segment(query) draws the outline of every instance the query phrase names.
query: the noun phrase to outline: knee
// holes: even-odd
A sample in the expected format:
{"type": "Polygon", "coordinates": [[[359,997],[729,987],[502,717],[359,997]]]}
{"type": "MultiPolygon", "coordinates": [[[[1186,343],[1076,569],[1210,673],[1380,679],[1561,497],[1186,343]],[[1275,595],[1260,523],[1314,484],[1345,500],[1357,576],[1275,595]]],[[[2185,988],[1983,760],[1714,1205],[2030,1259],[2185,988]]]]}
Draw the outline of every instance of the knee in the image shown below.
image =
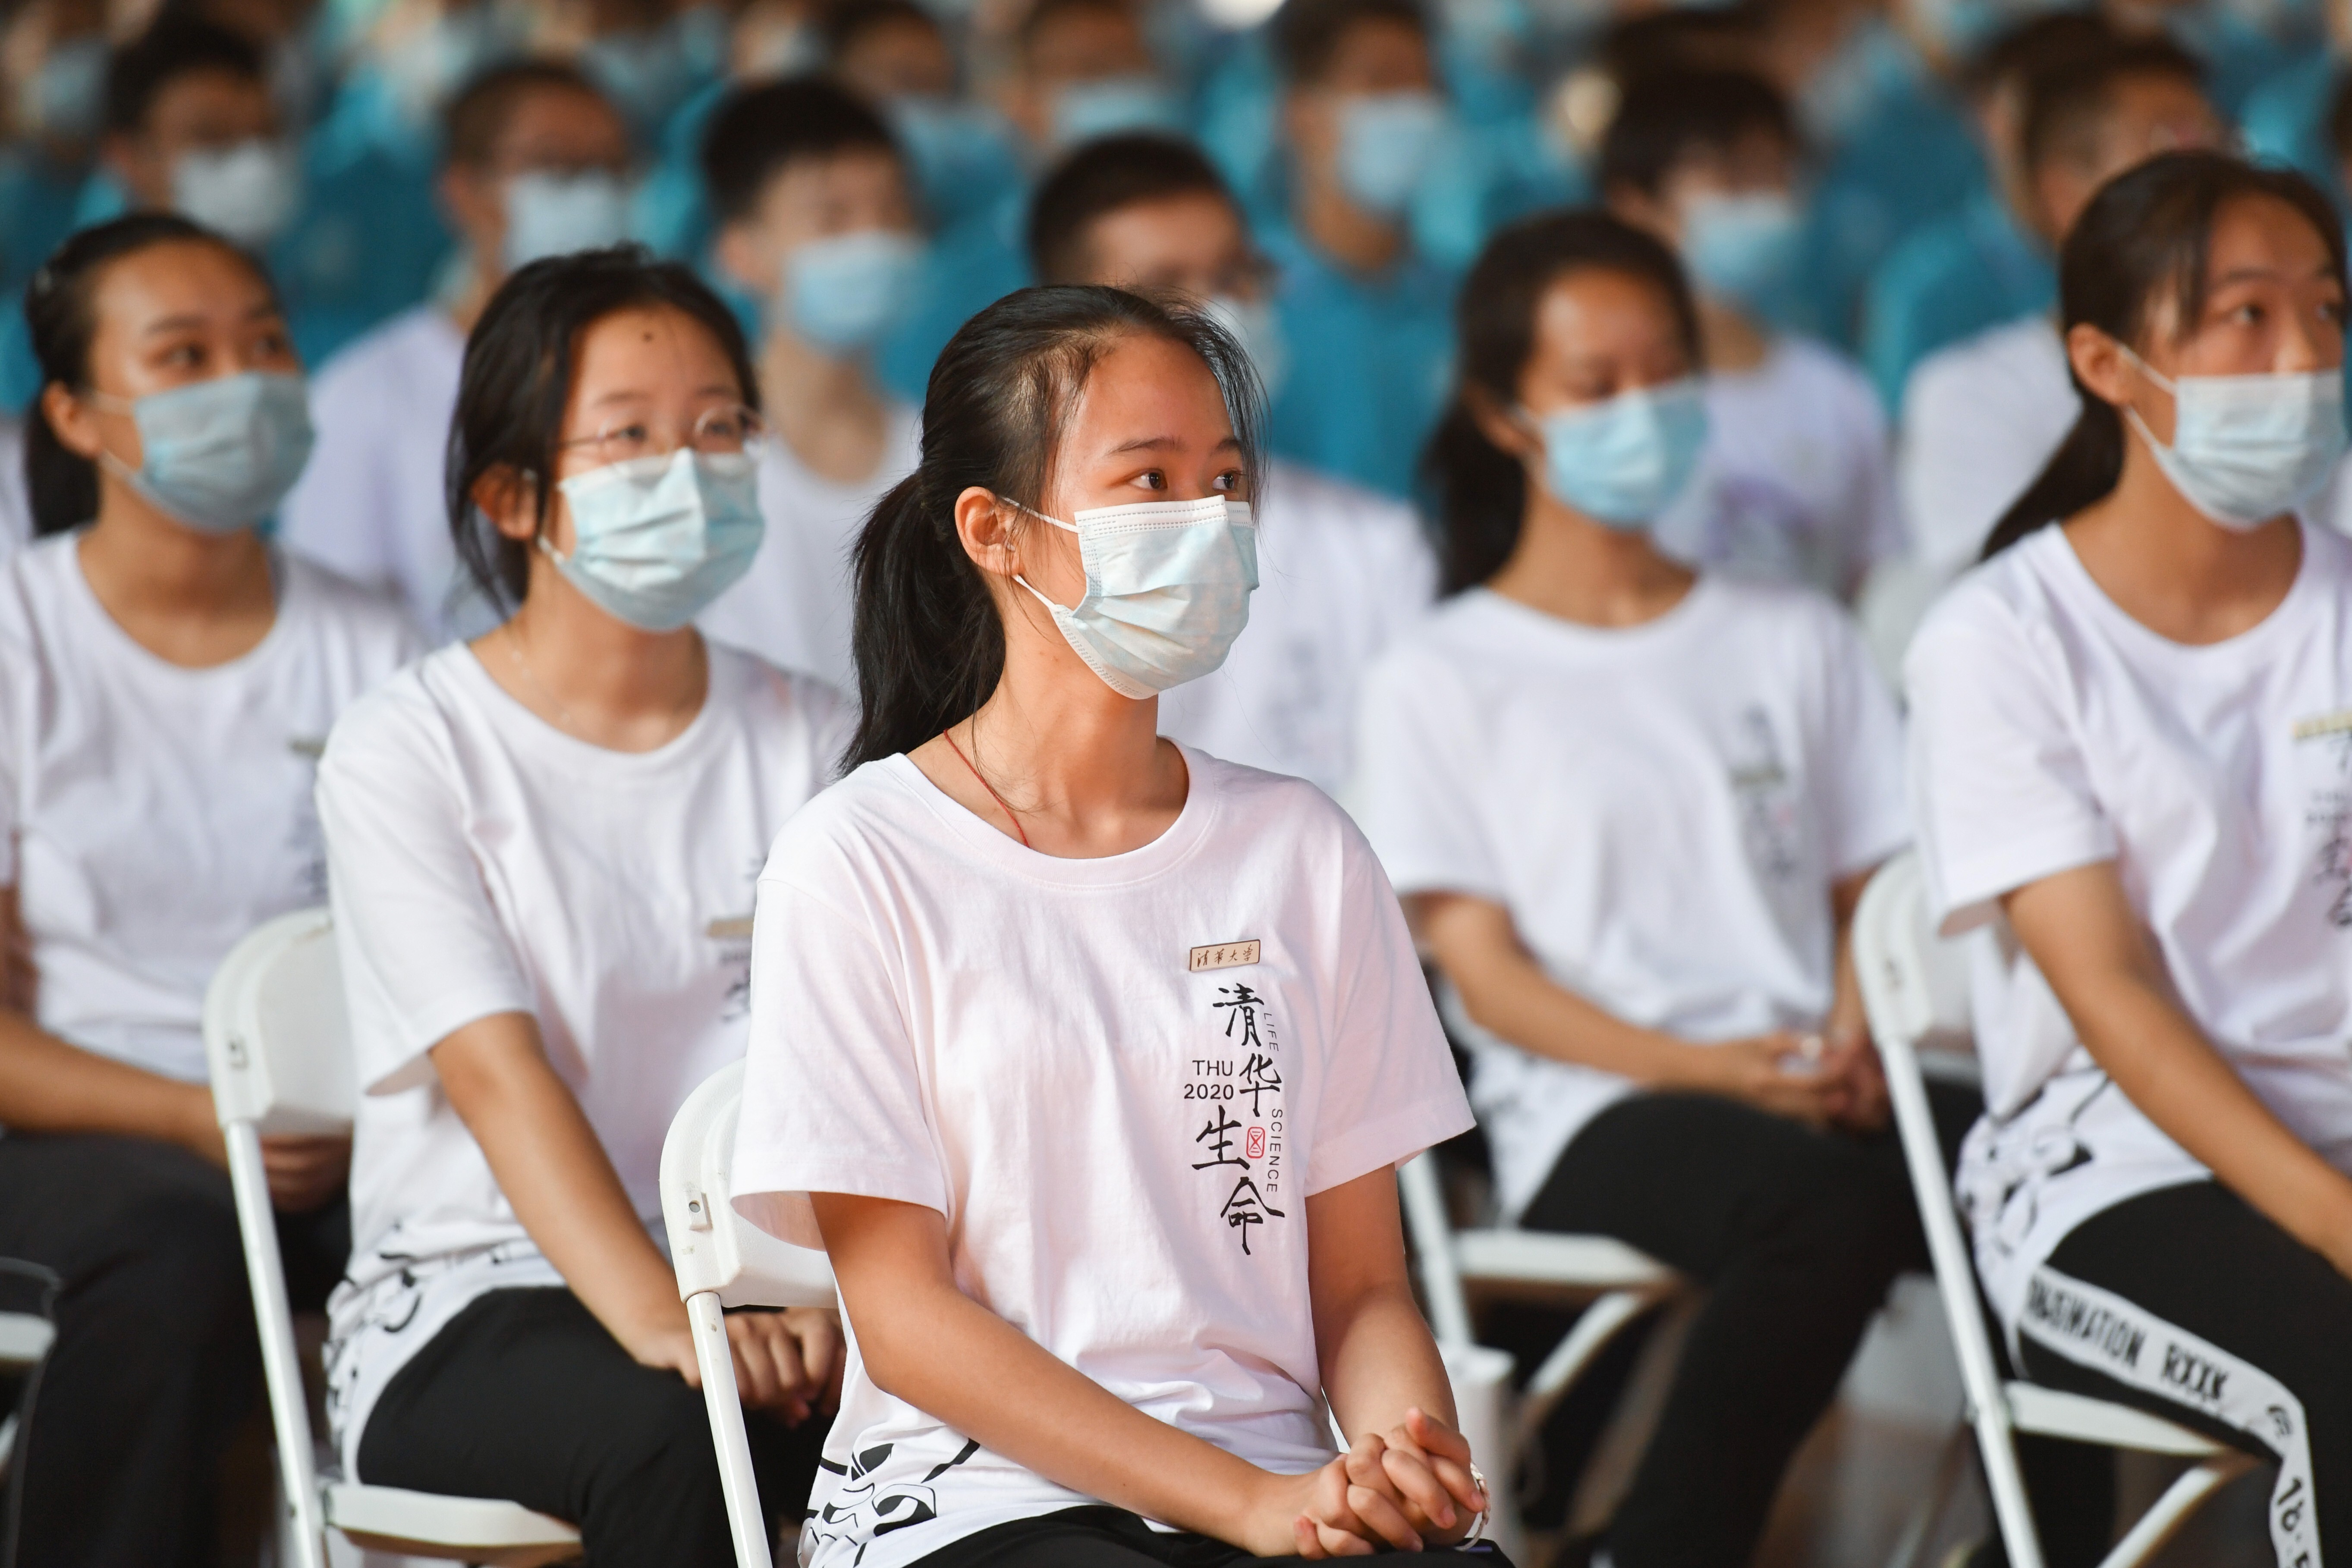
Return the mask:
{"type": "Polygon", "coordinates": [[[142,1334],[162,1346],[214,1347],[227,1334],[250,1339],[253,1323],[241,1242],[233,1209],[210,1193],[166,1188],[156,1191],[121,1217],[107,1264],[73,1288],[70,1308],[85,1315],[136,1322],[142,1334]]]}
{"type": "Polygon", "coordinates": [[[1801,1258],[1808,1270],[1825,1282],[1842,1279],[1873,1294],[1880,1293],[1920,1247],[1916,1207],[1906,1184],[1872,1161],[1832,1155],[1787,1190],[1762,1240],[1782,1255],[1801,1258]]]}

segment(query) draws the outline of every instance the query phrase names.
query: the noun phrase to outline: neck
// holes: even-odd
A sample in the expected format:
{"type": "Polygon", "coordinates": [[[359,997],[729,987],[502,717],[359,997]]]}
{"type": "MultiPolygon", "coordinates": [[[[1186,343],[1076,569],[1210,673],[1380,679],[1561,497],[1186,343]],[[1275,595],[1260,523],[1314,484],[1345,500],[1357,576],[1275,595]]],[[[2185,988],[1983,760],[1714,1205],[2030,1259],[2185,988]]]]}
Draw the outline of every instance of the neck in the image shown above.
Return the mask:
{"type": "Polygon", "coordinates": [[[1738,373],[1751,370],[1762,363],[1769,353],[1772,339],[1735,304],[1704,294],[1697,301],[1700,332],[1706,365],[1712,371],[1738,373]]]}
{"type": "Polygon", "coordinates": [[[215,534],[185,526],[166,516],[119,479],[101,470],[101,498],[95,523],[78,541],[78,558],[85,578],[108,615],[142,646],[170,662],[196,667],[226,662],[257,645],[274,621],[276,598],[266,546],[250,529],[215,534]]]}
{"type": "Polygon", "coordinates": [[[2069,541],[2095,583],[2126,613],[2169,640],[2195,646],[2224,640],[2252,628],[2274,610],[2292,586],[2303,557],[2300,528],[2291,515],[2283,515],[2252,531],[2238,531],[2218,525],[2197,510],[2165,478],[2141,437],[2127,426],[2124,471],[2114,491],[2063,524],[2069,541]]]}
{"type": "Polygon", "coordinates": [[[1575,624],[1603,628],[1630,628],[1663,616],[1682,601],[1696,580],[1690,569],[1661,554],[1646,532],[1611,529],[1559,504],[1532,483],[1518,542],[1503,568],[1486,585],[1495,592],[1543,613],[1575,624]]]}
{"type": "Polygon", "coordinates": [[[828,479],[848,484],[870,478],[880,462],[888,420],[887,403],[874,389],[865,363],[856,357],[841,358],[823,353],[787,331],[771,331],[761,350],[761,380],[769,396],[765,411],[768,423],[806,467],[828,479]]]}
{"type": "Polygon", "coordinates": [[[1316,249],[1351,271],[1368,274],[1381,272],[1400,258],[1405,247],[1402,225],[1367,211],[1340,191],[1333,175],[1308,176],[1296,207],[1296,219],[1301,234],[1316,249]]]}
{"type": "Polygon", "coordinates": [[[604,612],[566,583],[543,558],[534,560],[526,600],[507,625],[474,643],[475,651],[496,681],[544,721],[592,744],[624,752],[654,751],[681,734],[699,710],[709,688],[707,657],[700,637],[691,626],[658,633],[640,630],[604,612]]]}

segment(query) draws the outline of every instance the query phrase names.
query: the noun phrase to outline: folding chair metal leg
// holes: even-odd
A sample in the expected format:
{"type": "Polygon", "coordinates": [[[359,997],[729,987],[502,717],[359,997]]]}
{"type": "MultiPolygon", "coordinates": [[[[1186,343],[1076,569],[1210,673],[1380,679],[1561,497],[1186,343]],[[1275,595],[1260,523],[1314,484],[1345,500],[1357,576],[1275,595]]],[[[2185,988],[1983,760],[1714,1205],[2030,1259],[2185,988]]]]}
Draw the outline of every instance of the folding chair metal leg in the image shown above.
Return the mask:
{"type": "Polygon", "coordinates": [[[1580,1314],[1570,1331],[1545,1359],[1525,1386],[1520,1411],[1519,1426],[1521,1442],[1531,1441],[1568,1391],[1608,1344],[1654,1305],[1657,1298],[1644,1291],[1612,1291],[1594,1300],[1580,1314]]]}
{"type": "Polygon", "coordinates": [[[723,1489],[739,1568],[773,1568],[720,1300],[714,1290],[691,1295],[687,1303],[700,1375],[719,1459],[723,1489]]]}
{"type": "Polygon", "coordinates": [[[2250,1457],[2232,1454],[2198,1462],[2181,1474],[2104,1559],[2100,1568],[2137,1568],[2170,1541],[2199,1506],[2223,1485],[2242,1474],[2254,1463],[2250,1457]]]}
{"type": "Polygon", "coordinates": [[[236,1121],[223,1129],[250,1290],[255,1306],[285,1508],[290,1511],[294,1562],[288,1568],[325,1568],[324,1523],[299,1354],[295,1342],[259,1136],[251,1121],[236,1121]]]}

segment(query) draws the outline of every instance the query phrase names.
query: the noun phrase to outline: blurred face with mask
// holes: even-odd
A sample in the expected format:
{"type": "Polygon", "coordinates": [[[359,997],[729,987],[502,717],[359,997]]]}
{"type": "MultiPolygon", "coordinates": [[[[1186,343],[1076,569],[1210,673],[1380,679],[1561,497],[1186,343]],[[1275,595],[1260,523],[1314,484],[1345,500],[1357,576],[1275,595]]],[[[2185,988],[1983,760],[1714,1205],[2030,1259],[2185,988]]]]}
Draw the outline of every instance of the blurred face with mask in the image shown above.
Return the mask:
{"type": "Polygon", "coordinates": [[[730,278],[761,299],[772,364],[779,354],[796,364],[814,360],[863,363],[882,337],[901,320],[913,290],[922,248],[905,170],[896,152],[883,146],[850,145],[835,151],[791,158],[767,178],[749,211],[723,226],[717,243],[716,257],[730,278]]]}
{"type": "Polygon", "coordinates": [[[1019,69],[1006,89],[1004,113],[1041,157],[1105,135],[1124,132],[1183,130],[1181,107],[1156,72],[1141,26],[1134,13],[1114,0],[1049,0],[1034,12],[1021,38],[1019,69]]]}
{"type": "Polygon", "coordinates": [[[612,245],[627,237],[630,136],[619,114],[596,92],[575,81],[517,81],[505,89],[505,102],[485,104],[481,140],[473,142],[461,109],[440,186],[441,200],[474,258],[474,278],[452,311],[465,328],[511,270],[542,258],[612,245]]]}
{"type": "Polygon", "coordinates": [[[2033,225],[2054,251],[2092,198],[2105,182],[2163,152],[2216,147],[2224,143],[2229,130],[2193,79],[2175,73],[2152,71],[2116,77],[2084,112],[2067,115],[2025,149],[2025,164],[2033,225]]]}
{"type": "Polygon", "coordinates": [[[1052,278],[1053,282],[1108,285],[1151,292],[1178,292],[1205,301],[1218,320],[1240,339],[1270,397],[1277,393],[1287,368],[1287,351],[1270,307],[1271,267],[1254,247],[1243,215],[1223,194],[1204,189],[1139,200],[1102,214],[1086,226],[1073,253],[1074,275],[1052,278]]]}
{"type": "Polygon", "coordinates": [[[54,164],[77,165],[86,159],[103,124],[108,50],[104,8],[99,0],[34,0],[0,28],[0,83],[5,83],[7,135],[34,142],[54,164]]]}
{"type": "Polygon", "coordinates": [[[281,141],[278,112],[261,76],[205,64],[170,78],[156,89],[137,125],[110,134],[104,144],[105,162],[136,206],[174,210],[251,248],[266,245],[282,232],[293,215],[299,195],[299,172],[292,149],[281,141]]]}
{"type": "Polygon", "coordinates": [[[1722,146],[1691,142],[1675,158],[1651,190],[1622,183],[1605,193],[1613,214],[1654,234],[1678,252],[1696,295],[1710,362],[1724,369],[1742,369],[1763,355],[1759,332],[1801,263],[1805,216],[1797,194],[1798,162],[1795,148],[1776,131],[1760,124],[1746,128],[1722,146]]]}
{"type": "Polygon", "coordinates": [[[1318,69],[1293,80],[1284,109],[1284,122],[1293,159],[1297,216],[1306,237],[1338,261],[1367,271],[1384,266],[1402,247],[1405,214],[1445,131],[1445,104],[1439,95],[1428,38],[1423,29],[1395,17],[1373,15],[1349,24],[1330,45],[1318,69]]]}

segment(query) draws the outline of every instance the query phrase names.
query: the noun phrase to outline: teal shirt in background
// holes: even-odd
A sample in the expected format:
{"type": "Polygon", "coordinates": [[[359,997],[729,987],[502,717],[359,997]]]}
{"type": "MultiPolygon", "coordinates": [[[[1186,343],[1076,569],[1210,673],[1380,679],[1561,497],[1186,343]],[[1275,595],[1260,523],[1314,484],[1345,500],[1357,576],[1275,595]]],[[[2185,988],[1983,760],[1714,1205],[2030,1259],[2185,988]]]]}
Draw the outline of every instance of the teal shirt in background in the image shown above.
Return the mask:
{"type": "Polygon", "coordinates": [[[1942,219],[1916,232],[1891,253],[1872,278],[1864,305],[1862,358],[1889,410],[1897,409],[1907,375],[1919,362],[1942,347],[2024,315],[2048,309],[2056,298],[2054,262],[2037,239],[2022,231],[1997,196],[1986,190],[1942,219]]]}
{"type": "Polygon", "coordinates": [[[2260,161],[2285,165],[2307,175],[2343,205],[2347,202],[2338,160],[2329,140],[2328,121],[2335,95],[2347,72],[2344,59],[2331,50],[2314,48],[2309,57],[2264,80],[2248,95],[2242,113],[2241,129],[2249,154],[2260,161]]]}

